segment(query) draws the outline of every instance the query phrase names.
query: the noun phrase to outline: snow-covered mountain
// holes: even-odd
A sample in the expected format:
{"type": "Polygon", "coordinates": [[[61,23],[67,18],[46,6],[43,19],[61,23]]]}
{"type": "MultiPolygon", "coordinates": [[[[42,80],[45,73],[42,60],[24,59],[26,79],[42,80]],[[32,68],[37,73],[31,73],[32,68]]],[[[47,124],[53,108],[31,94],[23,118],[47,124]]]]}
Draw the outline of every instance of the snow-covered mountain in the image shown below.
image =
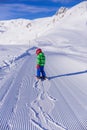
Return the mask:
{"type": "MultiPolygon", "coordinates": [[[[55,34],[53,33],[59,30],[60,32],[62,28],[64,29],[68,29],[83,30],[83,31],[87,30],[87,2],[83,2],[73,7],[68,9],[63,7],[62,7],[56,12],[54,16],[46,18],[37,19],[33,20],[20,19],[4,21],[0,21],[0,44],[30,44],[32,40],[34,40],[45,35],[45,37],[48,33],[52,32],[54,36],[55,34]],[[56,25],[56,30],[55,28],[56,25]]],[[[83,35],[83,32],[82,33],[83,35]]]]}
{"type": "Polygon", "coordinates": [[[87,130],[87,35],[87,2],[83,2],[69,9],[64,8],[60,8],[59,10],[53,17],[37,19],[32,21],[23,19],[6,21],[0,21],[0,44],[18,44],[16,45],[0,45],[0,130],[87,130]],[[49,80],[39,81],[41,80],[36,80],[36,56],[35,52],[38,47],[42,49],[46,57],[45,71],[47,76],[49,80]],[[22,46],[17,46],[21,44],[26,44],[22,46]]]}
{"type": "Polygon", "coordinates": [[[75,6],[68,10],[66,15],[64,19],[62,19],[66,22],[61,22],[67,25],[68,26],[69,25],[70,26],[74,26],[75,29],[79,29],[77,28],[84,29],[86,27],[87,29],[87,1],[85,2],[83,2],[75,6]]]}

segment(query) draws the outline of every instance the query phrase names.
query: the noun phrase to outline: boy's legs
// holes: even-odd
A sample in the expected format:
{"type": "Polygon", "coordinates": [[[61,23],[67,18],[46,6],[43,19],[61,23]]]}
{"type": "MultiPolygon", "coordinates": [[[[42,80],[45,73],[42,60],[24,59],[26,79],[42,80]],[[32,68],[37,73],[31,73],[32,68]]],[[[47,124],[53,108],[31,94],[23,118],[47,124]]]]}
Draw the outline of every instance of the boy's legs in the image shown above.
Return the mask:
{"type": "Polygon", "coordinates": [[[41,67],[37,68],[37,76],[39,79],[40,75],[40,71],[41,72],[40,68],[41,67]]]}
{"type": "Polygon", "coordinates": [[[40,78],[41,75],[43,78],[47,77],[46,76],[44,69],[44,66],[40,66],[37,70],[37,77],[40,78]],[[39,74],[41,73],[42,75],[39,74]]]}
{"type": "Polygon", "coordinates": [[[44,69],[44,66],[41,66],[40,69],[41,73],[43,78],[47,77],[46,76],[44,69]]]}

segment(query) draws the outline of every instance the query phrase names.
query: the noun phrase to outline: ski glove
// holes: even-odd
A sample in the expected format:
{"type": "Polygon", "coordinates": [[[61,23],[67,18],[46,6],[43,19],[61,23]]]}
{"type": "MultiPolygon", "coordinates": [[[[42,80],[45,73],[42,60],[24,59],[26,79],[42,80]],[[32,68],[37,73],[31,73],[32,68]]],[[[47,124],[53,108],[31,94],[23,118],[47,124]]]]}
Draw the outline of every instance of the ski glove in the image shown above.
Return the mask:
{"type": "Polygon", "coordinates": [[[37,64],[36,68],[39,69],[40,67],[41,66],[37,64]]]}

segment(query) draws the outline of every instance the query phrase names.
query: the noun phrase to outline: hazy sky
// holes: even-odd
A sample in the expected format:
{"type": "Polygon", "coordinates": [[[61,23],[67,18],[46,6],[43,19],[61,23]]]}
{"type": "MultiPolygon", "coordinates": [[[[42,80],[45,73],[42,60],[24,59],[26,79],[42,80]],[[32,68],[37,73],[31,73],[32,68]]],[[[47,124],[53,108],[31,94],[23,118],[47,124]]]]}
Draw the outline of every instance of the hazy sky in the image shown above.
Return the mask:
{"type": "Polygon", "coordinates": [[[0,20],[6,20],[19,18],[30,19],[34,19],[38,18],[47,17],[54,15],[59,8],[63,6],[65,7],[69,7],[68,8],[73,6],[85,0],[0,0],[0,20]]]}

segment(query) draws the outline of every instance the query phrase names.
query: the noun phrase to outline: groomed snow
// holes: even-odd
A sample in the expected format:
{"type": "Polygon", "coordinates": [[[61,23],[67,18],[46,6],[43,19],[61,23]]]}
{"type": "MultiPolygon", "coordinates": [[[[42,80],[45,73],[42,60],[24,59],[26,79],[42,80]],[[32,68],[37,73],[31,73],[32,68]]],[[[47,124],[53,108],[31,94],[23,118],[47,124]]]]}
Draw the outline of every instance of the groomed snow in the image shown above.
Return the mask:
{"type": "MultiPolygon", "coordinates": [[[[36,68],[35,70],[36,62],[36,56],[33,52],[37,49],[32,48],[26,55],[22,55],[15,60],[14,62],[14,66],[8,71],[7,72],[7,78],[3,78],[2,80],[3,84],[0,87],[0,126],[2,130],[17,130],[15,129],[22,130],[34,130],[32,129],[39,130],[68,130],[66,129],[75,130],[85,130],[86,128],[86,124],[87,100],[86,102],[87,94],[86,95],[87,88],[86,86],[87,82],[86,78],[87,74],[87,70],[86,66],[87,62],[84,62],[83,57],[82,58],[72,54],[67,53],[67,54],[61,51],[61,53],[48,48],[49,51],[44,51],[47,58],[46,67],[45,65],[45,70],[49,79],[50,80],[40,81],[38,82],[35,77],[36,68]]],[[[5,71],[9,68],[8,67],[4,69],[1,69],[3,73],[5,71]]]]}
{"type": "Polygon", "coordinates": [[[0,43],[8,44],[9,43],[10,45],[0,45],[0,130],[87,130],[87,100],[86,102],[87,96],[87,62],[87,21],[86,17],[87,17],[87,2],[83,2],[66,11],[63,18],[59,19],[56,15],[51,18],[39,19],[32,21],[28,20],[4,21],[5,26],[1,27],[0,36],[0,43]],[[35,77],[36,73],[36,56],[35,52],[38,47],[42,49],[46,56],[46,62],[45,69],[46,73],[50,80],[37,81],[35,77]],[[26,25],[31,28],[31,22],[33,26],[37,31],[31,30],[32,34],[31,39],[27,36],[30,35],[27,29],[19,31],[20,33],[16,30],[18,38],[16,39],[16,35],[10,37],[12,29],[14,34],[14,26],[24,29],[26,25]],[[12,45],[13,43],[17,44],[26,43],[26,45],[12,45]],[[74,14],[77,19],[73,21],[74,14]],[[70,20],[68,20],[70,14],[70,20]],[[10,22],[13,25],[9,25],[10,22]],[[73,12],[76,10],[77,13],[73,12]]]}

